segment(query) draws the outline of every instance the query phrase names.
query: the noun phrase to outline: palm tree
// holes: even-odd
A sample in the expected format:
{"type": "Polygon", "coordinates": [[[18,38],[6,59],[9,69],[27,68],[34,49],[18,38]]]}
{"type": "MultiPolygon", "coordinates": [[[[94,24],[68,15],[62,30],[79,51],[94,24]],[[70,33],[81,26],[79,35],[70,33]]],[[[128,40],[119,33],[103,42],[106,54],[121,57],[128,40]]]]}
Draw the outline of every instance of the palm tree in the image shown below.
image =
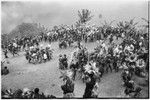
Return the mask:
{"type": "Polygon", "coordinates": [[[146,37],[148,41],[149,37],[148,34],[149,36],[148,32],[149,34],[149,20],[148,20],[144,18],[140,18],[147,23],[145,24],[147,25],[142,25],[139,27],[143,27],[143,29],[144,27],[143,32],[145,36],[145,39],[146,37]]]}
{"type": "Polygon", "coordinates": [[[132,29],[136,29],[135,28],[138,23],[139,22],[134,22],[134,19],[136,18],[134,18],[129,21],[130,22],[125,21],[126,26],[128,26],[128,28],[132,29]]]}
{"type": "Polygon", "coordinates": [[[91,11],[90,11],[87,9],[83,9],[80,11],[78,11],[79,21],[79,23],[83,24],[87,24],[85,23],[89,21],[92,19],[93,15],[91,15],[91,11]]]}
{"type": "Polygon", "coordinates": [[[123,21],[125,22],[122,21],[117,24],[117,26],[127,32],[126,33],[125,35],[127,39],[128,38],[129,38],[136,35],[136,26],[138,23],[139,22],[134,22],[134,19],[136,18],[134,18],[129,21],[123,21]]]}
{"type": "Polygon", "coordinates": [[[117,24],[118,27],[123,29],[126,30],[135,29],[135,28],[138,23],[137,21],[135,24],[134,20],[135,18],[134,18],[129,21],[122,22],[124,21],[122,21],[117,24]]]}
{"type": "Polygon", "coordinates": [[[140,18],[148,24],[146,25],[142,25],[143,27],[148,28],[149,26],[149,20],[148,20],[144,18],[140,18]]]}
{"type": "MultiPolygon", "coordinates": [[[[112,23],[116,20],[114,20],[110,22],[108,22],[105,20],[102,24],[101,22],[102,26],[102,29],[111,30],[112,26],[111,27],[112,23]]],[[[109,32],[104,32],[102,35],[107,37],[109,34],[109,32]]]]}
{"type": "Polygon", "coordinates": [[[78,11],[78,15],[79,19],[76,23],[76,27],[78,27],[81,31],[80,30],[81,34],[78,34],[79,37],[83,39],[84,39],[85,35],[85,30],[84,32],[85,28],[85,27],[88,21],[90,21],[92,19],[93,15],[91,15],[91,11],[87,9],[83,9],[80,11],[78,11]]]}
{"type": "Polygon", "coordinates": [[[148,20],[144,18],[140,18],[145,22],[147,23],[145,25],[141,25],[137,27],[142,27],[142,29],[144,33],[148,33],[149,27],[149,20],[148,20]]]}

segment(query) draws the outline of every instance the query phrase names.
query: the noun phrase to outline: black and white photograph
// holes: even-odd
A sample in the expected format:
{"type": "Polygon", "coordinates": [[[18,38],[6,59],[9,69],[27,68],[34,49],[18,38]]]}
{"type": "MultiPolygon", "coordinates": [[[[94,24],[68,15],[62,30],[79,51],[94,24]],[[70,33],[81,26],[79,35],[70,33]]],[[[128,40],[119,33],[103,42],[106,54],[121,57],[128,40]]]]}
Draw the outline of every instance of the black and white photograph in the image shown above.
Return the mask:
{"type": "Polygon", "coordinates": [[[1,58],[1,99],[149,99],[149,33],[150,29],[149,25],[150,7],[150,0],[43,0],[30,0],[24,1],[2,0],[1,3],[1,58]]]}

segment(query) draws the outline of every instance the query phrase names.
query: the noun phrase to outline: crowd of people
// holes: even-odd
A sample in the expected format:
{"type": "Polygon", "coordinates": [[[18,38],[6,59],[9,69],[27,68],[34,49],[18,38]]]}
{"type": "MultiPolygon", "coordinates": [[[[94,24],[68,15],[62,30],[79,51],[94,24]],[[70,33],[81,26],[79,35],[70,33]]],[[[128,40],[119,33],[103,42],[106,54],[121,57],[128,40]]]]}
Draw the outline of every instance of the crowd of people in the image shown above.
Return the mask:
{"type": "Polygon", "coordinates": [[[44,49],[42,45],[40,45],[40,47],[35,46],[31,46],[30,48],[26,50],[26,55],[25,53],[26,59],[26,61],[27,59],[29,63],[31,63],[35,64],[44,62],[45,64],[46,61],[50,61],[52,58],[53,49],[51,49],[51,45],[50,44],[46,47],[44,49]]]}
{"type": "MultiPolygon", "coordinates": [[[[4,46],[3,45],[5,58],[8,58],[8,49],[13,55],[22,49],[26,51],[25,56],[29,63],[40,63],[48,61],[52,59],[52,51],[50,45],[43,49],[39,44],[42,40],[43,41],[51,43],[53,41],[60,41],[59,46],[61,49],[63,45],[65,49],[69,43],[69,45],[74,42],[79,42],[69,61],[66,54],[59,56],[59,69],[62,71],[66,71],[62,75],[64,83],[61,87],[62,91],[63,89],[64,98],[72,98],[75,96],[74,91],[74,82],[76,79],[77,73],[80,74],[82,80],[86,83],[86,88],[82,98],[98,98],[98,84],[100,84],[100,81],[104,74],[109,72],[115,71],[116,73],[121,70],[122,72],[121,77],[124,84],[125,89],[124,93],[129,96],[132,92],[134,98],[138,96],[141,90],[141,87],[134,87],[134,81],[132,80],[132,76],[136,75],[140,77],[145,77],[149,70],[149,61],[148,57],[149,53],[148,49],[148,43],[149,43],[147,34],[140,34],[140,32],[132,29],[131,31],[122,28],[116,27],[117,28],[111,27],[107,27],[107,28],[92,26],[93,27],[87,26],[72,28],[68,28],[67,25],[65,29],[65,27],[58,28],[52,31],[47,33],[43,33],[36,37],[28,37],[30,38],[24,37],[19,40],[17,39],[13,40],[14,42],[4,46]],[[88,48],[81,46],[81,41],[90,42],[95,42],[97,41],[99,45],[91,52],[88,52],[88,48]],[[123,42],[117,44],[113,42],[119,40],[120,38],[123,42]]],[[[25,93],[21,90],[19,90],[15,93],[8,93],[10,96],[10,98],[48,98],[51,96],[45,97],[44,94],[39,94],[39,89],[37,88],[33,91],[28,91],[29,95],[25,93]]],[[[4,96],[6,92],[2,92],[4,96]]]]}
{"type": "Polygon", "coordinates": [[[26,88],[22,89],[18,89],[14,91],[10,89],[8,90],[2,90],[1,95],[3,100],[4,99],[52,99],[57,98],[53,95],[49,95],[42,93],[44,92],[40,93],[40,89],[38,88],[33,89],[33,90],[26,88]]]}
{"type": "MultiPolygon", "coordinates": [[[[146,40],[141,35],[138,41],[134,38],[127,39],[122,37],[123,40],[122,43],[118,44],[113,43],[112,34],[110,34],[110,37],[106,39],[110,41],[106,44],[105,40],[103,40],[99,41],[99,46],[95,48],[93,52],[89,53],[90,52],[86,53],[86,48],[81,46],[79,42],[76,52],[73,53],[73,58],[71,58],[71,62],[65,60],[65,62],[60,63],[60,66],[64,66],[66,70],[71,70],[73,74],[72,80],[75,80],[75,78],[77,71],[82,73],[82,79],[84,79],[86,83],[86,87],[85,92],[83,98],[93,98],[92,90],[93,91],[96,84],[96,88],[97,87],[96,83],[100,81],[100,79],[104,73],[108,73],[108,71],[112,72],[113,70],[117,73],[120,69],[123,70],[122,74],[122,78],[124,83],[125,89],[124,93],[129,96],[131,94],[135,94],[131,96],[133,97],[137,97],[142,89],[139,87],[134,87],[132,77],[134,75],[136,75],[140,77],[146,77],[146,73],[148,73],[149,68],[148,49],[148,45],[144,44],[146,40]],[[70,66],[68,66],[68,63],[70,63],[70,66]]],[[[118,36],[113,39],[117,40],[118,36]]],[[[60,58],[61,60],[61,55],[60,58]]],[[[66,60],[66,55],[65,58],[66,60]]]]}

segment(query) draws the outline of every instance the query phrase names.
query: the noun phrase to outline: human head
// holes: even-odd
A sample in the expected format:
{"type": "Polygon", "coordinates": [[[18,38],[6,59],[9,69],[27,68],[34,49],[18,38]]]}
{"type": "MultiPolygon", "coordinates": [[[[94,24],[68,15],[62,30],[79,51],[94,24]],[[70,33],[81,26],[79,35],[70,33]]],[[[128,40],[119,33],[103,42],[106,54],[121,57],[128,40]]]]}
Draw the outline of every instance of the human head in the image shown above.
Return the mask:
{"type": "Polygon", "coordinates": [[[34,91],[35,93],[39,93],[39,88],[35,88],[34,91]]]}
{"type": "Polygon", "coordinates": [[[66,54],[64,54],[64,57],[66,57],[66,54]]]}

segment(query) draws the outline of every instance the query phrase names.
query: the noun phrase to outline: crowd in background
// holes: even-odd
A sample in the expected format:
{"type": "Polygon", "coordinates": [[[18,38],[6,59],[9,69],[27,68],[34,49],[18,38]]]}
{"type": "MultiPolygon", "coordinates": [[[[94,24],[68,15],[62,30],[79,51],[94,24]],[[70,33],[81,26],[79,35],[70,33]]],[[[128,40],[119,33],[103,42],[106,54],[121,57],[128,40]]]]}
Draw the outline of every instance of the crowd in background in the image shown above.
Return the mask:
{"type": "MultiPolygon", "coordinates": [[[[131,77],[135,75],[142,77],[146,77],[146,75],[149,71],[149,61],[148,57],[149,53],[148,43],[149,45],[148,37],[147,33],[142,34],[138,30],[133,28],[129,29],[125,29],[120,27],[101,27],[85,25],[79,27],[71,27],[67,26],[61,27],[57,27],[56,29],[49,32],[40,34],[36,37],[23,37],[20,39],[16,38],[12,42],[2,46],[4,52],[5,58],[8,58],[7,52],[10,51],[14,55],[19,53],[17,51],[26,50],[26,59],[31,63],[38,63],[45,62],[52,59],[52,51],[50,47],[47,47],[44,49],[39,46],[39,43],[42,41],[48,42],[50,43],[54,41],[60,41],[59,46],[61,49],[63,45],[65,49],[72,44],[70,43],[78,42],[75,52],[73,52],[72,56],[71,61],[68,60],[67,55],[60,55],[59,60],[59,69],[64,70],[63,77],[64,83],[61,87],[64,94],[64,98],[73,98],[75,94],[74,93],[74,82],[78,73],[81,75],[81,79],[86,83],[86,88],[82,98],[98,98],[98,84],[102,78],[103,74],[114,71],[116,72],[124,70],[121,75],[124,85],[125,89],[124,93],[127,95],[134,93],[133,97],[137,97],[139,92],[141,91],[141,87],[134,87],[134,82],[131,77]],[[86,42],[98,42],[99,46],[95,47],[94,52],[88,52],[86,47],[83,47],[81,44],[82,41],[86,42]],[[119,44],[115,44],[114,41],[120,39],[123,41],[119,44]],[[64,75],[70,73],[72,75],[64,75]]],[[[43,98],[46,96],[40,97],[39,90],[35,91],[30,91],[29,98],[43,98]]],[[[18,90],[17,97],[14,96],[15,92],[11,98],[23,98],[22,90],[18,90]]],[[[29,96],[25,96],[26,99],[29,96]]]]}

